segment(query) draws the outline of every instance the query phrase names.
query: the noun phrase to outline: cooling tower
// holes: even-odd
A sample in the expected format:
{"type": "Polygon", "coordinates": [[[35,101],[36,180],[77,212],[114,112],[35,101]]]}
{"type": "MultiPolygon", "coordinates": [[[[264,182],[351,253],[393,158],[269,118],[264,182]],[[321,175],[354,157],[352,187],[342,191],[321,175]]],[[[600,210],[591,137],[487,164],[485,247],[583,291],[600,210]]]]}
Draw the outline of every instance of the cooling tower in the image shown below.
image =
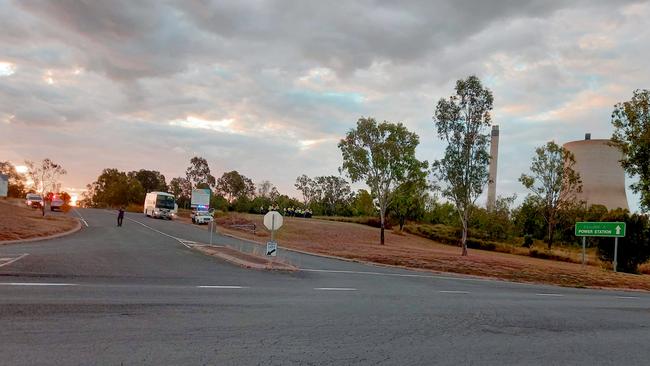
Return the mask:
{"type": "Polygon", "coordinates": [[[588,206],[596,204],[604,205],[609,209],[623,208],[629,210],[625,187],[625,173],[619,162],[622,158],[621,152],[613,146],[607,145],[611,140],[601,139],[592,140],[590,134],[586,134],[585,140],[574,141],[566,143],[562,146],[574,154],[576,162],[574,170],[579,173],[582,181],[582,192],[577,196],[581,200],[586,201],[588,206]]]}
{"type": "Polygon", "coordinates": [[[490,155],[489,176],[487,202],[486,206],[488,210],[492,210],[495,206],[496,202],[496,189],[497,171],[498,155],[499,133],[499,125],[493,125],[491,133],[490,155]]]}

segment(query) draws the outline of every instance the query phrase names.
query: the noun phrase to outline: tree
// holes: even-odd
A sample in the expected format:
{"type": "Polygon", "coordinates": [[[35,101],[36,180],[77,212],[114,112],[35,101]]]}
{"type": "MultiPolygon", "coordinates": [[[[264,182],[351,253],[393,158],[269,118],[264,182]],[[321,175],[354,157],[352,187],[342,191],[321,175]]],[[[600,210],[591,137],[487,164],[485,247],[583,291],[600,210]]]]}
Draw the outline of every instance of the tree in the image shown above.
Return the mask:
{"type": "Polygon", "coordinates": [[[306,175],[304,174],[296,178],[296,182],[294,185],[298,191],[302,192],[303,201],[304,206],[308,206],[313,198],[314,193],[312,189],[314,185],[314,181],[306,175]]]}
{"type": "Polygon", "coordinates": [[[311,201],[315,201],[322,206],[325,215],[333,215],[341,211],[341,208],[349,204],[353,196],[349,183],[343,178],[335,176],[321,176],[313,178],[312,182],[313,182],[311,189],[313,195],[311,201]]]}
{"type": "Polygon", "coordinates": [[[270,181],[266,180],[258,184],[258,189],[257,191],[258,197],[266,198],[272,202],[275,202],[280,195],[278,190],[270,181]]]}
{"type": "MultiPolygon", "coordinates": [[[[67,174],[66,170],[60,165],[47,158],[39,164],[29,161],[25,162],[28,168],[27,174],[32,181],[36,190],[40,192],[42,197],[45,197],[45,193],[48,191],[54,191],[58,182],[59,176],[67,174]]],[[[42,205],[42,215],[45,216],[45,205],[42,205]]]]}
{"type": "Polygon", "coordinates": [[[216,187],[217,191],[221,194],[231,203],[236,199],[244,197],[249,197],[255,195],[255,186],[252,181],[252,180],[242,175],[236,171],[231,171],[223,174],[222,177],[217,180],[216,187]]]}
{"type": "Polygon", "coordinates": [[[368,191],[364,189],[360,189],[355,196],[352,203],[353,215],[362,216],[374,216],[376,213],[376,209],[372,195],[368,191]]]}
{"type": "Polygon", "coordinates": [[[488,152],[489,134],[486,130],[491,124],[490,110],[493,106],[493,97],[491,91],[483,87],[479,79],[475,76],[471,76],[464,80],[458,80],[455,89],[457,94],[438,101],[433,119],[436,126],[439,137],[447,142],[444,158],[433,163],[434,173],[437,179],[447,184],[441,188],[442,195],[451,201],[456,208],[462,227],[461,247],[463,256],[467,255],[468,224],[475,201],[482,192],[488,180],[488,168],[490,157],[488,152]]]}
{"type": "Polygon", "coordinates": [[[411,132],[401,123],[391,123],[386,121],[378,123],[372,118],[360,118],[357,122],[357,127],[349,131],[344,139],[339,142],[338,146],[341,150],[343,158],[342,170],[346,171],[352,182],[365,181],[379,207],[381,224],[380,239],[381,244],[385,244],[385,220],[386,212],[393,198],[394,189],[406,181],[414,171],[421,170],[425,164],[416,159],[415,150],[420,141],[416,133],[411,132]]]}
{"type": "Polygon", "coordinates": [[[143,204],[144,200],[146,194],[140,182],[134,177],[128,175],[124,172],[114,169],[104,169],[95,182],[87,186],[87,195],[85,195],[85,203],[97,207],[109,206],[107,207],[125,206],[131,203],[138,204],[143,204]]]}
{"type": "Polygon", "coordinates": [[[582,186],[579,174],[574,171],[575,161],[574,154],[552,141],[537,149],[530,168],[532,175],[522,174],[519,180],[538,200],[542,213],[547,225],[547,243],[549,251],[552,246],[555,229],[559,213],[577,203],[577,194],[581,192],[582,186]]]}
{"type": "Polygon", "coordinates": [[[216,182],[215,177],[211,173],[207,160],[205,158],[194,156],[190,161],[190,166],[186,170],[186,179],[193,185],[191,186],[195,188],[200,186],[206,188],[214,187],[216,182]]]}
{"type": "Polygon", "coordinates": [[[183,177],[177,177],[171,179],[169,185],[169,192],[173,194],[176,198],[179,207],[189,207],[192,187],[190,181],[183,177]]]}
{"type": "Polygon", "coordinates": [[[634,192],[640,194],[640,208],[647,213],[650,209],[650,90],[635,90],[632,99],[626,102],[616,104],[612,116],[612,123],[615,129],[612,138],[612,144],[620,150],[624,156],[621,162],[623,168],[630,176],[638,176],[639,181],[630,185],[634,192]]]}
{"type": "MultiPolygon", "coordinates": [[[[391,210],[398,219],[401,232],[407,219],[415,219],[423,216],[425,208],[425,202],[428,195],[429,186],[427,182],[427,177],[426,170],[415,170],[412,174],[406,181],[396,188],[393,201],[391,206],[391,210]]],[[[428,168],[425,165],[424,169],[428,168]]]]}
{"type": "Polygon", "coordinates": [[[139,171],[135,171],[128,173],[129,176],[134,178],[138,180],[142,186],[146,193],[156,191],[161,191],[166,192],[168,188],[166,182],[164,175],[157,171],[141,169],[139,171]]]}
{"type": "MultiPolygon", "coordinates": [[[[601,218],[602,221],[619,222],[626,222],[626,236],[618,239],[618,246],[617,269],[623,272],[638,273],[638,266],[646,262],[650,259],[650,221],[647,215],[637,214],[629,214],[628,210],[617,209],[609,212],[601,218]]],[[[597,237],[595,238],[590,238],[590,242],[595,240],[599,257],[603,261],[613,262],[614,252],[614,244],[612,238],[597,237]]]]}
{"type": "Polygon", "coordinates": [[[0,161],[0,174],[8,175],[8,188],[7,195],[10,197],[15,197],[24,198],[26,191],[26,179],[24,175],[17,172],[15,166],[11,163],[7,161],[4,162],[0,161]]]}

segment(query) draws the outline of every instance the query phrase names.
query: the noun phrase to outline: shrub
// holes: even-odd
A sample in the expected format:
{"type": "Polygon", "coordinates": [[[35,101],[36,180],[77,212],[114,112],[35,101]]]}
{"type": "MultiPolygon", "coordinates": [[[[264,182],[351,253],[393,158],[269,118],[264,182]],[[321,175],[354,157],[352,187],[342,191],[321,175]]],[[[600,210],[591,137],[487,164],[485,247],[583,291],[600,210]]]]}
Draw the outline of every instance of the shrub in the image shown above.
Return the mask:
{"type": "Polygon", "coordinates": [[[527,234],[525,235],[524,236],[524,241],[522,245],[523,247],[530,248],[533,244],[533,237],[531,234],[527,234]]]}
{"type": "MultiPolygon", "coordinates": [[[[638,273],[638,266],[644,263],[650,259],[650,223],[647,216],[636,214],[631,215],[626,211],[616,210],[618,211],[612,211],[607,215],[603,217],[603,221],[621,221],[626,223],[626,237],[619,238],[618,247],[617,270],[625,272],[634,273],[638,273]]],[[[595,238],[599,256],[601,260],[612,262],[614,254],[614,238],[595,238]]]]}

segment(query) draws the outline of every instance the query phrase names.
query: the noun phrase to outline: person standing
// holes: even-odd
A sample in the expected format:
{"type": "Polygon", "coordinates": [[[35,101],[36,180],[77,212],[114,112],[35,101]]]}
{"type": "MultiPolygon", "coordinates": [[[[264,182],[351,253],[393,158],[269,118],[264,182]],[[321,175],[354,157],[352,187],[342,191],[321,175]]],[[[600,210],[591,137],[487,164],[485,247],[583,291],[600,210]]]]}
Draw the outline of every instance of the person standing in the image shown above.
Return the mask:
{"type": "Polygon", "coordinates": [[[118,213],[117,222],[117,226],[120,227],[122,226],[122,224],[124,216],[124,211],[123,207],[120,207],[118,213]]]}

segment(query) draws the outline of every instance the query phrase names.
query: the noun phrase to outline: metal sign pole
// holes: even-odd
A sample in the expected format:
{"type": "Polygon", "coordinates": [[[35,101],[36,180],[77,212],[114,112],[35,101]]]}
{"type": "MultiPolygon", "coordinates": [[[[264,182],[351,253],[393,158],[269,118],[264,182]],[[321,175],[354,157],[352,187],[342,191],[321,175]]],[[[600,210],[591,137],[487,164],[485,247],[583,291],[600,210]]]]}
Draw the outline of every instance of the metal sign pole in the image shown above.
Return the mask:
{"type": "Polygon", "coordinates": [[[210,234],[210,245],[212,245],[213,239],[213,221],[211,221],[209,226],[210,234]]]}
{"type": "Polygon", "coordinates": [[[618,242],[618,237],[615,237],[615,243],[614,254],[613,267],[613,271],[616,272],[617,272],[617,260],[618,242]]]}
{"type": "Polygon", "coordinates": [[[582,238],[582,265],[584,266],[586,262],[585,255],[586,257],[585,251],[586,253],[586,238],[584,235],[582,238]]]}

